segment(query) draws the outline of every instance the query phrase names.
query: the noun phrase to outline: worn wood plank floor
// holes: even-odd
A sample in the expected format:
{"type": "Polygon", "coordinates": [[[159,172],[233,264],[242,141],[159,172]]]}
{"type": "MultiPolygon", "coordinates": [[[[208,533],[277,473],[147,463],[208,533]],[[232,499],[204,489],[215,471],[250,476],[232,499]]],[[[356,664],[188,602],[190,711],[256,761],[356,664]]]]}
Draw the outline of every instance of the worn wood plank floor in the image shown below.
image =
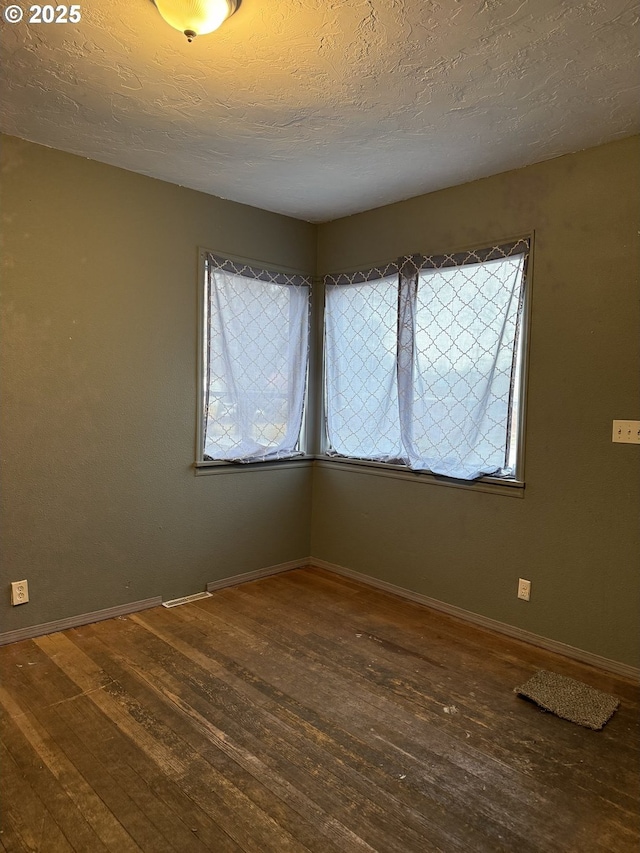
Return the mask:
{"type": "Polygon", "coordinates": [[[0,689],[3,821],[0,847],[6,851],[234,853],[429,853],[433,851],[548,853],[637,853],[639,842],[639,695],[634,684],[514,640],[507,639],[324,571],[298,570],[214,593],[212,598],[170,610],[160,608],[0,648],[0,689]],[[515,695],[512,689],[541,667],[568,675],[620,696],[622,706],[602,732],[593,732],[544,713],[515,695]]]}

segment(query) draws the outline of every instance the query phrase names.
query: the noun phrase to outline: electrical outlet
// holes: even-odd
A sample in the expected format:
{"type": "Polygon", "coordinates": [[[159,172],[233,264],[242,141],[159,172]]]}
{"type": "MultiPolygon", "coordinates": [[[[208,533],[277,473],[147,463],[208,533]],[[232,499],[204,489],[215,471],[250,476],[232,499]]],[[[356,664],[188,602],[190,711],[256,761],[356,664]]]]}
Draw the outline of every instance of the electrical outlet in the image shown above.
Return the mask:
{"type": "Polygon", "coordinates": [[[15,606],[29,602],[28,584],[27,579],[11,583],[11,604],[15,606]]]}
{"type": "Polygon", "coordinates": [[[518,586],[517,597],[522,600],[526,601],[530,601],[531,587],[531,582],[532,581],[520,578],[518,582],[518,586]]]}

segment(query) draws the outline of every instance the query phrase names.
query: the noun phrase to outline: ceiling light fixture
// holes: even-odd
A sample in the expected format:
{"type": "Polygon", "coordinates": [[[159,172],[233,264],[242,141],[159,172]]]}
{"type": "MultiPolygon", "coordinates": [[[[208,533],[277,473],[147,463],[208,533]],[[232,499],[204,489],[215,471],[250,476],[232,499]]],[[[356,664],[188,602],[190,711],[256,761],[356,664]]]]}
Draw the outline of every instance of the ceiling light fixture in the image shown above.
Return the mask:
{"type": "Polygon", "coordinates": [[[240,0],[154,0],[155,5],[161,15],[167,23],[184,34],[190,43],[197,35],[204,35],[214,31],[229,17],[235,12],[239,5],[240,0]]]}

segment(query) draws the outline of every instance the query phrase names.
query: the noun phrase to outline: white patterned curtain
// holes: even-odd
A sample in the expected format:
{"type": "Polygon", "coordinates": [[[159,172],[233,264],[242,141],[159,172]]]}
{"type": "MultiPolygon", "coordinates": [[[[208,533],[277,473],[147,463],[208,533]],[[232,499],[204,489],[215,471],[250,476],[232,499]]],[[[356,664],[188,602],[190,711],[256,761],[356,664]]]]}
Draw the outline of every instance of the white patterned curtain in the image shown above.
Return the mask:
{"type": "Polygon", "coordinates": [[[467,481],[485,475],[514,476],[517,411],[519,399],[519,336],[528,241],[457,255],[404,258],[384,269],[325,277],[326,429],[330,454],[404,465],[467,481]]]}
{"type": "Polygon", "coordinates": [[[308,278],[258,269],[208,254],[207,268],[205,380],[204,459],[231,461],[244,463],[288,458],[301,455],[300,435],[303,418],[307,374],[310,296],[311,284],[308,278]]]}
{"type": "Polygon", "coordinates": [[[403,454],[398,411],[398,390],[396,360],[397,334],[398,273],[362,283],[356,282],[328,288],[326,292],[327,308],[325,315],[326,381],[326,397],[327,401],[326,424],[332,450],[341,455],[386,462],[400,462],[403,454]]]}

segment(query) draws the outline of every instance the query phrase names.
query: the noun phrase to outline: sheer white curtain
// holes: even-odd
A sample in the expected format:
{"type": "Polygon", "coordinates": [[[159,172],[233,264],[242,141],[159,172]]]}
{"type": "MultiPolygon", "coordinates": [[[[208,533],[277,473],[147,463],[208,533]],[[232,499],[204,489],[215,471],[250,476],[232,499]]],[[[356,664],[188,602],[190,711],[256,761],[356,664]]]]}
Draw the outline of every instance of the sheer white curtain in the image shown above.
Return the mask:
{"type": "Polygon", "coordinates": [[[326,358],[326,397],[327,401],[326,424],[330,446],[334,452],[342,455],[387,462],[401,461],[403,455],[398,414],[398,393],[396,359],[398,284],[397,274],[374,281],[328,286],[326,292],[325,336],[326,358]]]}
{"type": "Polygon", "coordinates": [[[455,267],[420,271],[414,300],[413,325],[413,374],[401,413],[404,443],[411,468],[462,479],[472,479],[489,474],[508,475],[507,460],[514,361],[518,323],[523,256],[455,267]]]}
{"type": "Polygon", "coordinates": [[[298,456],[307,378],[310,283],[308,279],[261,270],[209,256],[207,260],[207,309],[205,314],[207,349],[205,353],[205,407],[204,448],[205,458],[246,463],[298,456]]]}
{"type": "Polygon", "coordinates": [[[513,476],[513,428],[517,415],[518,341],[528,240],[515,243],[464,255],[429,258],[418,256],[399,260],[396,274],[372,280],[371,271],[355,275],[364,281],[354,284],[346,275],[326,277],[326,291],[326,428],[330,453],[348,457],[404,464],[409,467],[468,481],[484,475],[513,476]]]}

